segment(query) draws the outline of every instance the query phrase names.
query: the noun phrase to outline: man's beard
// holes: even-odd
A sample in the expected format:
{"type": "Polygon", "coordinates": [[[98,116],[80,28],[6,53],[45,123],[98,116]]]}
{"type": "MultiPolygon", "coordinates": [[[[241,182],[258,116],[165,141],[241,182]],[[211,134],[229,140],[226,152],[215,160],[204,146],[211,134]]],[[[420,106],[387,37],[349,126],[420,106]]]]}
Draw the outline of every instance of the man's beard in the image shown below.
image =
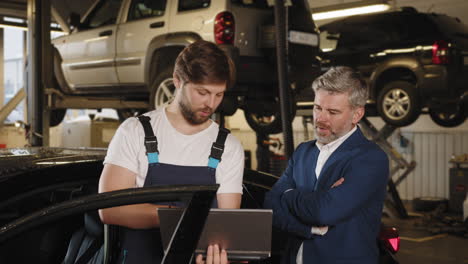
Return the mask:
{"type": "Polygon", "coordinates": [[[315,136],[317,139],[317,141],[323,144],[327,144],[334,141],[340,137],[342,135],[339,135],[335,132],[332,131],[331,128],[323,124],[319,123],[318,122],[315,126],[314,124],[314,132],[315,136]],[[330,133],[326,136],[322,136],[319,134],[318,129],[319,126],[322,127],[326,128],[330,133]]]}
{"type": "MultiPolygon", "coordinates": [[[[192,110],[190,106],[184,101],[186,100],[181,100],[179,103],[180,108],[183,116],[190,124],[197,125],[205,123],[210,117],[210,115],[209,115],[205,117],[202,116],[197,118],[196,111],[192,110]]],[[[199,110],[202,111],[213,113],[212,109],[208,107],[201,109],[199,110]]]]}

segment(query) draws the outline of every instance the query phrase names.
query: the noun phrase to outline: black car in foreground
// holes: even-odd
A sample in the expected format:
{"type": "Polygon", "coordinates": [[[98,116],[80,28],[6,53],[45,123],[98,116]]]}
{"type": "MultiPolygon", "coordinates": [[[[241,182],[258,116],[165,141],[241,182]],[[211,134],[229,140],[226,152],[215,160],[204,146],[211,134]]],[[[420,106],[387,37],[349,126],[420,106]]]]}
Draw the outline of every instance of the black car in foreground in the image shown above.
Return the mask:
{"type": "Polygon", "coordinates": [[[334,21],[320,27],[321,34],[322,66],[326,68],[335,65],[344,65],[353,67],[362,73],[370,85],[371,113],[378,114],[389,124],[396,126],[405,126],[414,122],[426,106],[433,121],[439,125],[446,127],[458,126],[464,122],[468,113],[468,27],[462,23],[460,19],[441,14],[417,12],[414,8],[404,8],[399,11],[366,15],[354,16],[334,21]]]}
{"type": "MultiPolygon", "coordinates": [[[[165,263],[189,263],[203,227],[207,215],[218,186],[199,186],[195,185],[163,186],[137,188],[97,194],[97,185],[105,153],[104,149],[73,149],[29,148],[0,150],[0,263],[115,263],[116,255],[119,251],[118,227],[103,225],[97,215],[97,209],[129,204],[152,202],[185,201],[189,204],[177,230],[176,235],[166,254],[165,263]]],[[[261,208],[265,194],[277,180],[276,176],[252,170],[244,170],[244,190],[242,208],[261,208]]],[[[381,250],[381,263],[398,263],[394,256],[398,248],[399,237],[396,229],[382,227],[380,235],[376,240],[381,250]]],[[[273,234],[271,258],[248,263],[279,263],[284,243],[284,233],[274,229],[273,234]]]]}

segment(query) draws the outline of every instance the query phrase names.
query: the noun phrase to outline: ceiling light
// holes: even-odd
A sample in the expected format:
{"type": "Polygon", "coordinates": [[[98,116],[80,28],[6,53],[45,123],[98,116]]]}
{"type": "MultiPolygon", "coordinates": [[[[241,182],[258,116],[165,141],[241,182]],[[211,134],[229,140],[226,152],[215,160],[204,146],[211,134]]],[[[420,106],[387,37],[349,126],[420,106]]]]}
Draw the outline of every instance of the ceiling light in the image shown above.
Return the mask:
{"type": "Polygon", "coordinates": [[[334,18],[357,15],[362,14],[366,14],[386,11],[390,9],[390,5],[389,5],[387,0],[382,0],[378,1],[374,0],[369,0],[365,1],[360,1],[341,4],[333,5],[317,8],[312,9],[312,16],[315,21],[334,18]]]}

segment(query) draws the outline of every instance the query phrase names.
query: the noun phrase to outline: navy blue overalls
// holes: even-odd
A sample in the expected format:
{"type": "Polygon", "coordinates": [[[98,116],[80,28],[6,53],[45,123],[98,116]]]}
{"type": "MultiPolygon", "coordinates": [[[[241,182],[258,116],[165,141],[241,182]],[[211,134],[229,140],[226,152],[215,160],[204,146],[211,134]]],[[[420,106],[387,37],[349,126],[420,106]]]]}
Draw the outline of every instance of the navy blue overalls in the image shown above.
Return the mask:
{"type": "MultiPolygon", "coordinates": [[[[220,127],[217,137],[216,142],[213,143],[207,166],[184,166],[161,163],[159,161],[159,154],[157,141],[150,123],[150,118],[147,116],[139,116],[138,118],[144,128],[145,138],[145,146],[149,164],[144,186],[183,184],[203,185],[208,184],[216,184],[215,172],[223,154],[225,141],[230,131],[224,128],[220,127]]],[[[133,229],[121,227],[121,251],[118,263],[149,263],[153,264],[161,262],[164,253],[160,236],[159,228],[149,229],[133,229]]],[[[179,206],[182,204],[178,203],[175,205],[179,206]]]]}

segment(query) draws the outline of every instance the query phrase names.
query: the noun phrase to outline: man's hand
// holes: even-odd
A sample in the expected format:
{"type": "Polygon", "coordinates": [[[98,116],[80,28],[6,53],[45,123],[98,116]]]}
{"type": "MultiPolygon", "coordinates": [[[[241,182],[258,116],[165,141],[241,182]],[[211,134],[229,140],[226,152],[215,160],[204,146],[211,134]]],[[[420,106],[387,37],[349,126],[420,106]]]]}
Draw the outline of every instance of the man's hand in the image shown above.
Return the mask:
{"type": "Polygon", "coordinates": [[[228,264],[227,255],[227,253],[223,248],[220,253],[219,247],[216,243],[214,246],[212,245],[209,246],[207,252],[206,261],[203,261],[203,257],[202,255],[198,255],[196,259],[196,264],[228,264]]]}
{"type": "Polygon", "coordinates": [[[337,187],[343,183],[345,179],[343,178],[345,177],[343,177],[339,179],[330,187],[333,188],[337,187]]]}

